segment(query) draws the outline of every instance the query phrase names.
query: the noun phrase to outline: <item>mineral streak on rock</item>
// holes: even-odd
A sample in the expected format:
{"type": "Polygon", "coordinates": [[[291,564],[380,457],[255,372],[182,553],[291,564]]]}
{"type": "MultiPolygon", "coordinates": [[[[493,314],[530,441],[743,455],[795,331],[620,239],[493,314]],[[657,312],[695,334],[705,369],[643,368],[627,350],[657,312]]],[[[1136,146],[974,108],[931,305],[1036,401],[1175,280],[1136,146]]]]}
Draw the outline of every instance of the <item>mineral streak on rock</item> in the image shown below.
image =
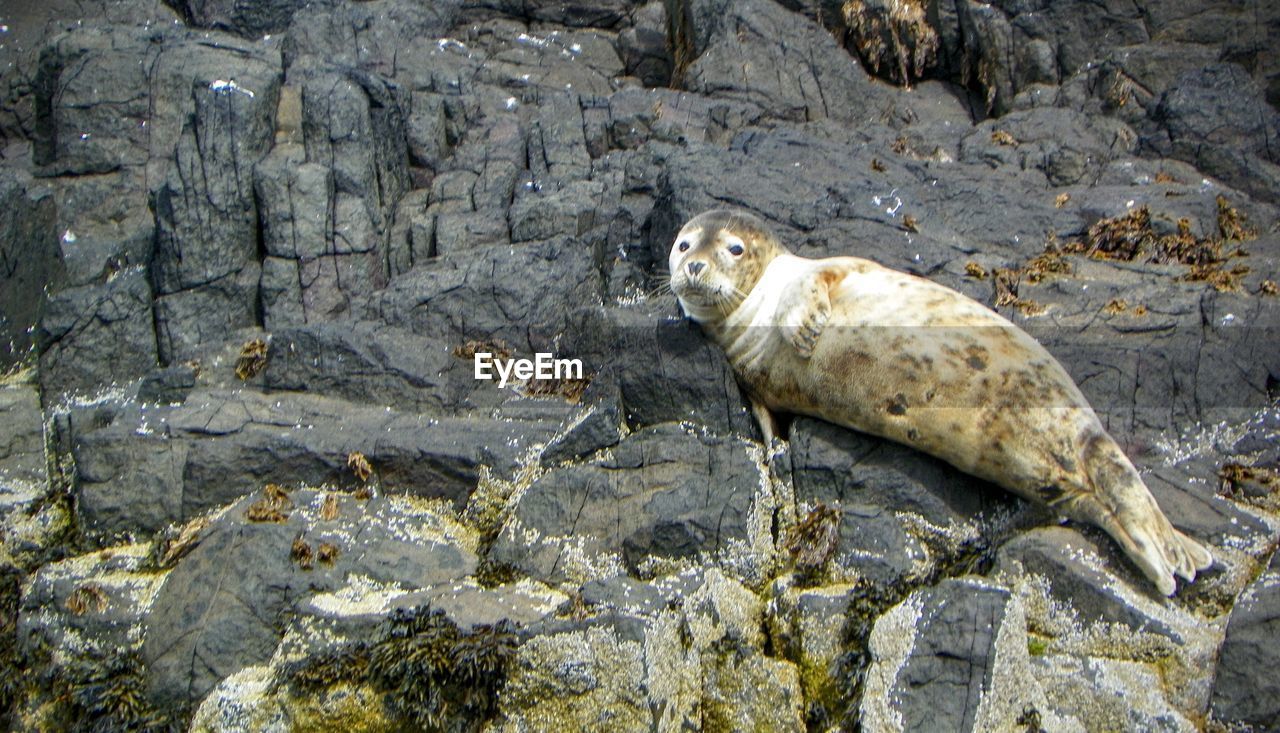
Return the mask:
{"type": "Polygon", "coordinates": [[[944,720],[956,730],[1183,729],[1208,725],[1275,727],[1274,618],[1280,297],[1277,4],[766,0],[539,1],[52,0],[6,5],[0,25],[0,698],[0,728],[393,731],[433,724],[453,730],[896,730],[944,720]],[[1170,600],[1152,597],[1106,543],[912,450],[806,419],[791,420],[786,441],[763,447],[728,363],[677,310],[661,264],[684,221],[718,205],[753,210],[804,256],[857,255],[931,278],[997,307],[1044,343],[1076,379],[1178,527],[1211,545],[1219,565],[1170,600]],[[478,346],[509,356],[582,360],[584,380],[502,389],[473,377],[478,346]]]}

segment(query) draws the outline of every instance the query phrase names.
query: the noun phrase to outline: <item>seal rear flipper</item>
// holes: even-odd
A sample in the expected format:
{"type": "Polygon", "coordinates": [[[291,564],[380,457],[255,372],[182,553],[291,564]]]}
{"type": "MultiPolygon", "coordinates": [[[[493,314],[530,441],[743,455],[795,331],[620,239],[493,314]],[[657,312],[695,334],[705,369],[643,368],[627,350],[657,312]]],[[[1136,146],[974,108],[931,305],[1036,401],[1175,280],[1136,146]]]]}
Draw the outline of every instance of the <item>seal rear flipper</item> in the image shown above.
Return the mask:
{"type": "Polygon", "coordinates": [[[1089,439],[1082,456],[1093,491],[1077,497],[1075,508],[1113,537],[1131,559],[1165,596],[1172,595],[1176,589],[1175,575],[1189,581],[1194,580],[1198,571],[1212,566],[1213,557],[1202,544],[1175,529],[1163,513],[1131,463],[1109,436],[1098,434],[1089,439]]]}

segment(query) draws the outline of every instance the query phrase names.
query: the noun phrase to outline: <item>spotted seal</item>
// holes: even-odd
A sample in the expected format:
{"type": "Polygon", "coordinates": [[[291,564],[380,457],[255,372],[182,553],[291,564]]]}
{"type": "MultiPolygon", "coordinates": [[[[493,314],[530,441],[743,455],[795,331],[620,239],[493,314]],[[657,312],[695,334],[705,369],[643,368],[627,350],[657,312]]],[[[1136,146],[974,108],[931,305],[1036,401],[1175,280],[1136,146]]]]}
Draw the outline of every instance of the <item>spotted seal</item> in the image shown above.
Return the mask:
{"type": "Polygon", "coordinates": [[[756,216],[746,212],[718,209],[697,215],[680,230],[669,255],[670,284],[682,308],[725,352],[750,401],[767,443],[777,434],[773,412],[803,414],[909,445],[1071,518],[1091,523],[1106,531],[1165,596],[1176,591],[1175,575],[1190,581],[1213,561],[1207,548],[1172,527],[1130,461],[1105,430],[1087,400],[1060,364],[1032,337],[986,306],[939,284],[854,257],[810,259],[791,254],[756,216]]]}

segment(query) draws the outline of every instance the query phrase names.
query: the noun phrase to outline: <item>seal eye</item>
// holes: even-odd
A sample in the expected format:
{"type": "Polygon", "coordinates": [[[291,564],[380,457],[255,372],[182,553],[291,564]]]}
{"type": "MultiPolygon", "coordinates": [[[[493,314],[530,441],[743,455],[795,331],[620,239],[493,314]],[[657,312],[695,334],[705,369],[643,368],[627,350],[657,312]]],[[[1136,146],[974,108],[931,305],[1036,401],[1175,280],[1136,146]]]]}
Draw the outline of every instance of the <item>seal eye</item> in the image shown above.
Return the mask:
{"type": "Polygon", "coordinates": [[[684,252],[688,250],[690,246],[689,242],[687,241],[682,241],[678,243],[677,248],[679,252],[684,252]]]}
{"type": "Polygon", "coordinates": [[[744,247],[740,244],[735,243],[728,248],[731,255],[738,257],[744,254],[744,247]]]}

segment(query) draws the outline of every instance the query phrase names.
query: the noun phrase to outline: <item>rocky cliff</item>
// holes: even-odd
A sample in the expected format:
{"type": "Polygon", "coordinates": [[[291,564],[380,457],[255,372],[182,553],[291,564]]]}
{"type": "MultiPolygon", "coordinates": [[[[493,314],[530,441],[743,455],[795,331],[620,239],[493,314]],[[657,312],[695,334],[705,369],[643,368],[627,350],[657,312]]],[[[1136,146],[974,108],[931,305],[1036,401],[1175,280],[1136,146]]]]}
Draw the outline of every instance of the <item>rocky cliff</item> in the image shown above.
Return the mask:
{"type": "Polygon", "coordinates": [[[1280,113],[1280,14],[1272,3],[914,0],[418,1],[46,0],[0,8],[0,402],[0,709],[15,730],[382,731],[1211,730],[1280,728],[1278,544],[1280,537],[1280,113]],[[693,214],[722,204],[756,211],[801,255],[854,254],[930,278],[992,305],[1041,340],[1072,374],[1177,526],[1212,546],[1216,566],[1170,600],[1157,595],[1101,532],[1070,524],[915,451],[808,419],[793,420],[786,445],[768,456],[723,356],[678,313],[662,272],[673,233],[693,214]],[[476,352],[526,358],[542,351],[583,362],[583,376],[498,383],[475,379],[476,352]]]}

